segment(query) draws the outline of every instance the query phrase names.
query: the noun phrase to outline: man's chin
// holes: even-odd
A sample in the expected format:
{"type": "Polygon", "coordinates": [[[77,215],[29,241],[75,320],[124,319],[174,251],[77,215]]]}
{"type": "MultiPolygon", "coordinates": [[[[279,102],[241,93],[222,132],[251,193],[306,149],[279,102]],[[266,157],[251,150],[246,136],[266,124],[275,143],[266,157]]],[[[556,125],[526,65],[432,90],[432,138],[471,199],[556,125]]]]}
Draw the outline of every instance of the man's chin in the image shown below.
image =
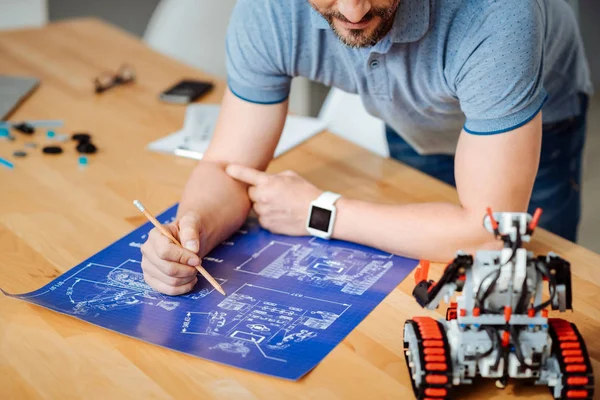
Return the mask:
{"type": "Polygon", "coordinates": [[[350,47],[357,48],[371,47],[378,41],[374,36],[377,26],[373,27],[369,27],[362,29],[351,29],[335,24],[334,29],[338,37],[345,45],[350,47]]]}
{"type": "Polygon", "coordinates": [[[357,31],[355,32],[350,32],[342,33],[338,32],[338,37],[342,43],[349,47],[354,48],[364,48],[373,47],[377,43],[377,39],[370,35],[365,35],[364,32],[357,31]]]}

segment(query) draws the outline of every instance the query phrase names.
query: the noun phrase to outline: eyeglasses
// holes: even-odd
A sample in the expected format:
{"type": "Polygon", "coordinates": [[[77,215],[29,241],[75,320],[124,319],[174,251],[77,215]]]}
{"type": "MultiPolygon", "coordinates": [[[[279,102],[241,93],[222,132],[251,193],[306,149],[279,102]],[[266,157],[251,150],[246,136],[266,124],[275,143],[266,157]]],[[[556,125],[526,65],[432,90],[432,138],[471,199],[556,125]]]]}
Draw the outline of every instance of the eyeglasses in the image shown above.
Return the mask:
{"type": "Polygon", "coordinates": [[[130,66],[124,63],[118,70],[116,74],[106,72],[94,79],[95,88],[95,92],[98,94],[103,92],[113,87],[124,84],[130,83],[135,81],[135,70],[130,66]]]}

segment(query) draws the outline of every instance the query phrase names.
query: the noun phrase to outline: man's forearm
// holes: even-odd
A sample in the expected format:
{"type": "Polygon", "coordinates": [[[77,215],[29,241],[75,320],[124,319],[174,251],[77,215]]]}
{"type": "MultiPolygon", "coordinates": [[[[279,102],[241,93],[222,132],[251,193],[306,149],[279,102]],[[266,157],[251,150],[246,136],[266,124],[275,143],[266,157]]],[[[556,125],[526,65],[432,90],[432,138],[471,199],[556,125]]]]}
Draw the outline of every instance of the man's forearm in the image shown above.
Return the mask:
{"type": "Polygon", "coordinates": [[[245,221],[251,206],[245,186],[231,179],[224,171],[225,165],[220,163],[205,161],[201,161],[192,173],[184,190],[178,210],[178,218],[186,213],[192,212],[201,218],[202,227],[199,256],[204,256],[211,250],[237,230],[245,221]]]}
{"type": "Polygon", "coordinates": [[[333,233],[334,238],[354,242],[381,249],[399,255],[436,261],[447,261],[455,256],[457,250],[472,252],[481,248],[493,248],[499,246],[491,234],[484,230],[482,223],[485,210],[478,212],[470,212],[458,206],[447,203],[423,203],[403,205],[383,205],[342,198],[337,204],[338,211],[333,233]]]}

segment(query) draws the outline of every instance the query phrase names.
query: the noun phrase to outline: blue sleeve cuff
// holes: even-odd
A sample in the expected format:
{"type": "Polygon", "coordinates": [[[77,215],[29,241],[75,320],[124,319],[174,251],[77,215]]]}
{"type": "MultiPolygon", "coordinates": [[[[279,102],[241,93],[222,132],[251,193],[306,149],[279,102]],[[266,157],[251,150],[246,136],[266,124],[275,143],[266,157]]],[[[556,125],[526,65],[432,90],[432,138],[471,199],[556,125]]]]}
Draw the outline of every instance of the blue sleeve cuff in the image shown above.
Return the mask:
{"type": "Polygon", "coordinates": [[[548,98],[548,96],[544,90],[541,90],[537,97],[527,107],[513,114],[494,119],[481,120],[469,119],[468,118],[463,128],[467,133],[478,135],[491,135],[498,134],[514,130],[530,122],[541,110],[548,98]]]}
{"type": "Polygon", "coordinates": [[[272,89],[268,90],[254,87],[249,87],[235,83],[232,79],[228,79],[228,85],[231,92],[237,97],[247,102],[265,105],[276,104],[284,102],[289,96],[290,88],[289,86],[276,89],[272,89]]]}

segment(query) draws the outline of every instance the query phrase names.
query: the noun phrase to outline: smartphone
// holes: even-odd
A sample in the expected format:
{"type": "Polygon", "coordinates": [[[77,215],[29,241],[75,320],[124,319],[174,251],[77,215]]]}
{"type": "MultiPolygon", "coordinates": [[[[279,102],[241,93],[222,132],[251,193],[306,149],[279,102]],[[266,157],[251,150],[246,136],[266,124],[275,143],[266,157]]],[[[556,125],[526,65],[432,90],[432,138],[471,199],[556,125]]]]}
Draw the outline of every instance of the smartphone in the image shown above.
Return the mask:
{"type": "Polygon", "coordinates": [[[160,93],[160,100],[170,103],[183,104],[191,103],[212,90],[214,86],[212,82],[195,80],[182,80],[171,87],[160,93]]]}

